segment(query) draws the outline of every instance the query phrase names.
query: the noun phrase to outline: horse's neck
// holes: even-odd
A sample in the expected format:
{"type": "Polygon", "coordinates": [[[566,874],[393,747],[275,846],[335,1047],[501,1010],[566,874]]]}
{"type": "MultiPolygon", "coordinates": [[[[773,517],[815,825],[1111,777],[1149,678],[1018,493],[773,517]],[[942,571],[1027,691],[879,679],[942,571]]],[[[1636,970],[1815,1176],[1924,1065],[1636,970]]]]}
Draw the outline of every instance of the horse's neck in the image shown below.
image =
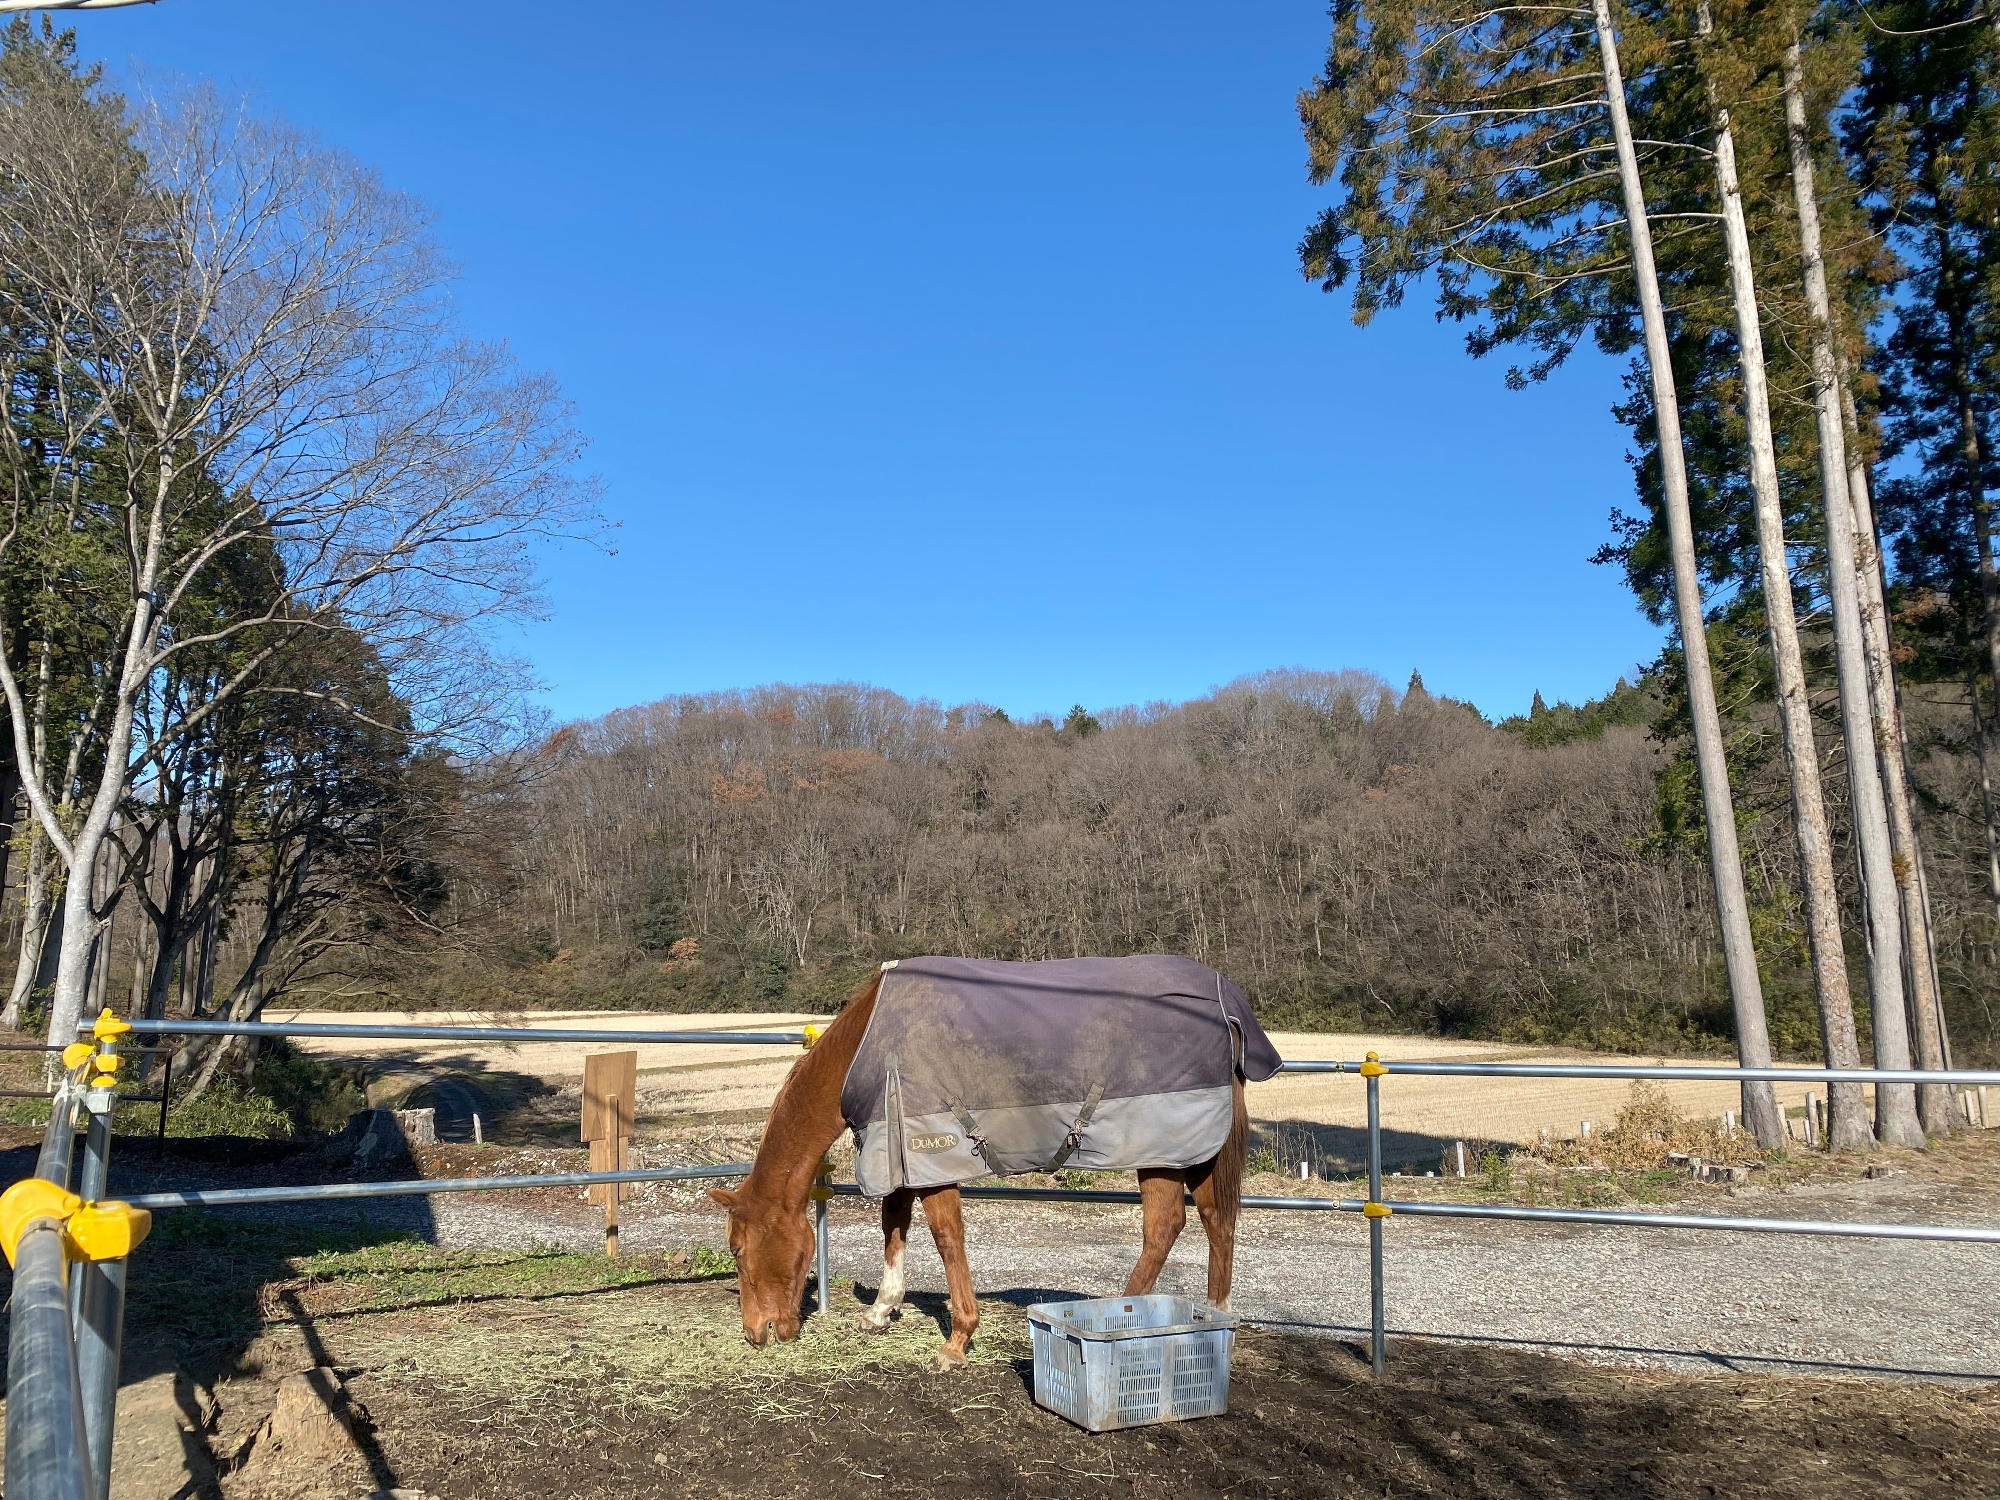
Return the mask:
{"type": "Polygon", "coordinates": [[[875,1000],[875,983],[849,1002],[788,1075],[774,1102],[751,1173],[744,1185],[744,1193],[803,1204],[818,1165],[844,1126],[839,1100],[844,1080],[861,1043],[875,1000]]]}

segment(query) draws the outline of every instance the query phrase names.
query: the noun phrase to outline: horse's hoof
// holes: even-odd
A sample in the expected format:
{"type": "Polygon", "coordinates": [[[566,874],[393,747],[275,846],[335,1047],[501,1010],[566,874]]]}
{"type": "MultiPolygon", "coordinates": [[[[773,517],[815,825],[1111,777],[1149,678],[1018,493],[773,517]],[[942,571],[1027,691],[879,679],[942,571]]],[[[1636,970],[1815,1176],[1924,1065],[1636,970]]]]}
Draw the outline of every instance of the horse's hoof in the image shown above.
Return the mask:
{"type": "Polygon", "coordinates": [[[967,1360],[964,1354],[948,1346],[939,1348],[933,1362],[933,1370],[939,1373],[950,1373],[960,1371],[966,1368],[967,1360]]]}
{"type": "Polygon", "coordinates": [[[858,1320],[858,1329],[865,1334],[878,1335],[884,1334],[888,1331],[896,1316],[893,1312],[885,1315],[878,1320],[872,1317],[869,1312],[863,1311],[858,1320]]]}

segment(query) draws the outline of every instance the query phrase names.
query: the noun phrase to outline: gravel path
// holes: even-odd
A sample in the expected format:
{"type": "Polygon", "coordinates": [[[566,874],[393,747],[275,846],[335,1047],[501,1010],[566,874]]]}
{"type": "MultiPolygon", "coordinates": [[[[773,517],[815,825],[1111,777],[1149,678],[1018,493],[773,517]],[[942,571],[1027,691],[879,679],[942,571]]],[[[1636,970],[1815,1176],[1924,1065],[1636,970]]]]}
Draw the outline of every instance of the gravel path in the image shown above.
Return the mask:
{"type": "MultiPolygon", "coordinates": [[[[1868,1374],[2000,1380],[2000,1247],[1973,1244],[1823,1239],[1757,1234],[1405,1219],[1387,1225],[1386,1299],[1391,1332],[1536,1347],[1596,1362],[1711,1371],[1868,1374]]],[[[1369,1256],[1365,1226],[1352,1215],[1250,1212],[1240,1228],[1234,1309],[1256,1323],[1337,1337],[1366,1335],[1369,1256]]],[[[1121,1289],[1139,1242],[1136,1208],[969,1202],[970,1255],[980,1293],[1021,1305],[1048,1297],[1113,1294],[1121,1289]]],[[[1967,1211],[1963,1197],[1903,1178],[1855,1186],[1795,1190],[1779,1200],[1718,1204],[1726,1213],[1902,1222],[1993,1222],[1967,1211]]],[[[600,1231],[586,1219],[563,1225],[488,1198],[466,1195],[435,1200],[435,1233],[444,1244],[495,1246],[556,1242],[581,1250],[600,1244],[600,1231]]],[[[622,1243],[637,1251],[720,1241],[721,1221],[684,1188],[654,1211],[629,1211],[622,1243]]],[[[835,1275],[872,1290],[880,1270],[880,1233],[862,1204],[835,1203],[831,1244],[835,1275]]],[[[1206,1243],[1192,1221],[1167,1266],[1160,1290],[1199,1297],[1205,1289],[1206,1243]]],[[[913,1291],[943,1293],[942,1270],[926,1235],[913,1235],[908,1267],[913,1291]]]]}

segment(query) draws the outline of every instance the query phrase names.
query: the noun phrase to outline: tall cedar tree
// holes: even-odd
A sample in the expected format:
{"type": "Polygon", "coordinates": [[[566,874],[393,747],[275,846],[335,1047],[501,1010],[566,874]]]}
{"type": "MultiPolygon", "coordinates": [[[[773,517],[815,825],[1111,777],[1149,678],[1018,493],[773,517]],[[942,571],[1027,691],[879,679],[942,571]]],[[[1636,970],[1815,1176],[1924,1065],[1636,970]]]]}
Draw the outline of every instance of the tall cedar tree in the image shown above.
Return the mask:
{"type": "MultiPolygon", "coordinates": [[[[1646,98],[1667,39],[1629,16],[1621,39],[1606,8],[1455,8],[1406,0],[1337,3],[1326,72],[1300,102],[1315,182],[1339,181],[1345,197],[1323,214],[1300,248],[1305,271],[1332,290],[1352,280],[1356,321],[1398,303],[1419,278],[1436,277],[1440,316],[1476,322],[1467,342],[1475,356],[1517,341],[1536,351],[1530,367],[1509,372],[1514,384],[1546,376],[1588,335],[1609,353],[1628,352],[1645,336],[1657,417],[1673,423],[1664,476],[1669,496],[1685,500],[1673,379],[1654,263],[1654,230],[1669,245],[1697,231],[1699,218],[1651,207],[1685,197],[1684,179],[1705,166],[1698,154],[1660,146],[1657,135],[1637,147],[1619,134],[1632,97],[1646,98]]],[[[1710,854],[1742,1060],[1754,1066],[1768,1056],[1761,985],[1751,944],[1732,801],[1709,673],[1691,519],[1683,505],[1673,512],[1677,613],[1685,647],[1710,854]]],[[[1745,1120],[1774,1145],[1781,1129],[1767,1089],[1745,1085],[1745,1120]]]]}
{"type": "MultiPolygon", "coordinates": [[[[1907,676],[1966,685],[1974,745],[1987,765],[1987,780],[2000,773],[1991,706],[2000,692],[2000,581],[1995,574],[1992,496],[2000,477],[2000,151],[2000,25],[1979,0],[1894,0],[1868,8],[1858,28],[1867,52],[1845,121],[1844,142],[1875,227],[1908,268],[1900,295],[1890,307],[1879,351],[1883,457],[1899,462],[1880,494],[1881,524],[1893,537],[1907,676]]],[[[1990,893],[2000,909],[2000,815],[1989,790],[1983,809],[1990,893]]]]}

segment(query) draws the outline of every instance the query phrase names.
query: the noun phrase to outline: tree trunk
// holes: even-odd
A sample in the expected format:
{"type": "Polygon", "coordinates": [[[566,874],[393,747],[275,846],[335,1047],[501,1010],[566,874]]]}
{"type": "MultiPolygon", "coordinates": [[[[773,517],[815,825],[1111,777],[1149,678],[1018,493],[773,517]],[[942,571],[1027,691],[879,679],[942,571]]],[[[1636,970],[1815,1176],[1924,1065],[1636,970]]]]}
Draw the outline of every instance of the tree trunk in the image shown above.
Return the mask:
{"type": "MultiPolygon", "coordinates": [[[[99,792],[84,823],[72,842],[70,877],[66,880],[61,905],[62,931],[52,995],[47,1040],[53,1048],[76,1041],[91,982],[91,962],[98,938],[94,878],[126,780],[123,773],[107,765],[99,792]]],[[[114,735],[130,737],[130,715],[114,722],[114,735]]],[[[55,1066],[55,1053],[50,1054],[51,1069],[55,1066]]],[[[113,737],[110,744],[123,743],[113,737]]]]}
{"type": "MultiPolygon", "coordinates": [[[[296,856],[289,872],[281,876],[274,870],[268,877],[264,917],[258,940],[221,1011],[221,1018],[236,1022],[253,1021],[294,970],[291,964],[274,965],[308,871],[312,852],[309,840],[296,856]]],[[[255,1059],[258,1039],[248,1037],[191,1038],[175,1056],[175,1071],[191,1078],[189,1097],[203,1093],[226,1064],[247,1074],[255,1059]],[[204,1041],[208,1043],[205,1056],[200,1047],[204,1041]]],[[[291,936],[290,954],[295,957],[312,941],[320,921],[291,936]]]]}
{"type": "Polygon", "coordinates": [[[113,859],[102,857],[114,853],[120,836],[121,815],[114,814],[111,831],[93,868],[91,883],[92,905],[92,936],[83,1016],[95,1016],[103,1010],[108,987],[117,900],[120,889],[120,876],[113,859]]]}
{"type": "MultiPolygon", "coordinates": [[[[1698,771],[1702,788],[1711,870],[1736,1028],[1739,1063],[1749,1068],[1770,1066],[1769,1037],[1742,876],[1739,844],[1708,652],[1689,501],[1677,397],[1643,191],[1627,113],[1624,87],[1608,0],[1593,0],[1596,34],[1604,65],[1605,93],[1617,155],[1642,320],[1659,441],[1663,491],[1672,556],[1676,610],[1684,652],[1698,771]]],[[[1761,1142],[1783,1140],[1783,1126],[1770,1083],[1742,1084],[1743,1121],[1761,1142]]]]}
{"type": "MultiPolygon", "coordinates": [[[[15,743],[10,727],[9,732],[0,735],[0,893],[4,893],[11,861],[13,835],[15,830],[15,809],[21,786],[15,743]]],[[[5,711],[4,701],[0,699],[0,713],[5,711]]]]}
{"type": "Polygon", "coordinates": [[[31,824],[24,870],[22,931],[13,986],[4,1012],[0,1012],[0,1023],[13,1029],[20,1025],[23,1010],[41,979],[45,946],[47,942],[51,906],[48,889],[48,845],[38,826],[31,824]]]}
{"type": "MultiPolygon", "coordinates": [[[[1849,440],[1847,492],[1853,514],[1865,652],[1889,829],[1894,875],[1905,944],[1906,972],[1915,1052],[1921,1068],[1937,1070],[1947,1066],[1945,1028],[1936,974],[1932,927],[1922,872],[1922,853],[1910,792],[1906,738],[1895,672],[1880,552],[1856,410],[1844,360],[1838,362],[1844,434],[1849,440]]],[[[1950,1135],[1956,1129],[1953,1091],[1944,1084],[1924,1084],[1917,1089],[1918,1115],[1926,1136],[1950,1135]]]]}
{"type": "Polygon", "coordinates": [[[1987,850],[1989,891],[1995,907],[1996,931],[2000,931],[2000,821],[1996,821],[1996,813],[2000,813],[1995,794],[1991,762],[1993,747],[1989,745],[1986,722],[1980,707],[1979,696],[1980,687],[1977,673],[1969,670],[1967,680],[1969,703],[1974,725],[1974,746],[1979,772],[1987,850]]]}
{"type": "MultiPolygon", "coordinates": [[[[1858,596],[1854,518],[1847,492],[1848,482],[1830,306],[1820,239],[1810,137],[1806,120],[1800,43],[1795,39],[1784,56],[1784,97],[1794,197],[1799,220],[1805,291],[1809,314],[1815,415],[1826,522],[1829,599],[1832,607],[1836,664],[1855,838],[1859,849],[1869,945],[1868,957],[1874,1060],[1878,1067],[1901,1069],[1910,1067],[1910,1041],[1902,979],[1901,917],[1879,767],[1858,596]]],[[[1876,1086],[1876,1135],[1885,1145],[1924,1146],[1912,1085],[1882,1084],[1876,1086]]]]}
{"type": "MultiPolygon", "coordinates": [[[[1716,169],[1737,328],[1764,598],[1804,893],[1808,942],[1826,1067],[1859,1067],[1860,1058],[1839,915],[1839,902],[1813,726],[1794,609],[1750,244],[1743,210],[1728,111],[1716,109],[1716,169]]],[[[1828,1088],[1828,1145],[1835,1150],[1866,1149],[1872,1142],[1862,1085],[1835,1083],[1828,1088]]],[[[1772,1148],[1783,1144],[1782,1125],[1777,1139],[1760,1143],[1772,1148]]]]}
{"type": "Polygon", "coordinates": [[[184,956],[182,964],[182,1009],[184,1014],[192,1018],[210,1015],[219,937],[220,911],[212,905],[201,923],[194,955],[196,962],[191,976],[184,956]]]}

